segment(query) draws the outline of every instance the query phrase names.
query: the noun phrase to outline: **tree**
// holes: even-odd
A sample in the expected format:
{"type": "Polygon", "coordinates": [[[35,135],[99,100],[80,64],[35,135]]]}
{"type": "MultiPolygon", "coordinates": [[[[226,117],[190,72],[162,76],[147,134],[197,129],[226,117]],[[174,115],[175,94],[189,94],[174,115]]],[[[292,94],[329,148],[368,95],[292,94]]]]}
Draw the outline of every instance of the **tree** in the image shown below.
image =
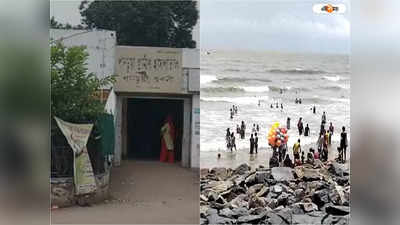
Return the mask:
{"type": "Polygon", "coordinates": [[[199,15],[195,1],[102,1],[96,0],[91,2],[83,1],[79,7],[83,24],[90,28],[113,30],[117,32],[117,43],[120,45],[145,46],[169,47],[184,48],[192,48],[196,47],[196,42],[192,40],[192,31],[197,22],[199,15]]]}
{"type": "MultiPolygon", "coordinates": [[[[99,79],[92,73],[88,73],[86,61],[88,57],[84,46],[79,46],[68,48],[64,47],[59,41],[51,46],[51,53],[50,57],[51,65],[51,116],[52,120],[56,116],[64,120],[77,123],[88,122],[94,122],[100,114],[104,113],[104,104],[95,96],[103,85],[111,84],[114,80],[114,76],[109,76],[103,79],[99,79]]],[[[54,122],[52,124],[52,133],[54,132],[59,134],[59,131],[54,122]]]]}
{"type": "Polygon", "coordinates": [[[73,29],[77,30],[82,29],[86,29],[86,27],[85,27],[81,24],[75,25],[77,26],[72,26],[72,25],[68,23],[64,24],[61,23],[56,21],[53,15],[50,20],[50,28],[55,29],[73,29]]]}

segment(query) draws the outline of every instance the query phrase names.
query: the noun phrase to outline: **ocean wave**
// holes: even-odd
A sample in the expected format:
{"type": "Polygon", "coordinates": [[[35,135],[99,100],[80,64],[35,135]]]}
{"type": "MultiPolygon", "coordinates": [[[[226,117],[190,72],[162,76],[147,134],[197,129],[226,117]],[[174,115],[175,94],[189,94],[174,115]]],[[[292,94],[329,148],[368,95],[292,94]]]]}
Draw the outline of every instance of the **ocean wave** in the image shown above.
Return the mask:
{"type": "Polygon", "coordinates": [[[312,97],[310,97],[302,98],[302,103],[305,104],[313,103],[314,104],[326,104],[338,102],[349,103],[350,101],[350,99],[346,98],[334,98],[314,96],[312,97]]]}
{"type": "Polygon", "coordinates": [[[247,87],[241,87],[247,92],[251,92],[260,93],[267,92],[269,91],[269,87],[267,86],[249,86],[247,87]]]}
{"type": "Polygon", "coordinates": [[[217,77],[214,75],[200,75],[200,84],[204,84],[212,82],[217,80],[217,77]]]}
{"type": "Polygon", "coordinates": [[[310,89],[303,87],[293,87],[289,86],[285,87],[271,86],[269,86],[270,91],[275,92],[280,92],[280,91],[282,88],[284,92],[287,91],[294,92],[298,91],[303,92],[307,92],[311,91],[310,89]]]}
{"type": "Polygon", "coordinates": [[[225,69],[222,71],[231,72],[240,72],[240,70],[239,69],[235,69],[227,68],[229,69],[225,69]]]}
{"type": "Polygon", "coordinates": [[[339,76],[324,76],[323,79],[331,81],[335,81],[335,82],[340,80],[343,79],[339,76]]]}
{"type": "Polygon", "coordinates": [[[247,82],[251,81],[268,82],[272,82],[272,80],[265,78],[251,78],[233,77],[223,77],[225,78],[220,78],[212,82],[219,83],[237,82],[247,82]]]}
{"type": "Polygon", "coordinates": [[[328,72],[321,70],[303,69],[295,68],[297,69],[290,69],[286,70],[278,69],[271,69],[266,72],[268,72],[272,73],[289,74],[321,74],[328,73],[328,72]]]}
{"type": "Polygon", "coordinates": [[[268,100],[269,99],[268,96],[263,96],[261,97],[201,97],[200,99],[201,101],[212,102],[224,102],[237,104],[244,105],[252,105],[257,104],[259,100],[264,101],[268,100]]]}
{"type": "Polygon", "coordinates": [[[245,89],[241,88],[233,87],[207,87],[205,88],[201,88],[201,91],[212,93],[216,93],[231,92],[236,93],[245,92],[245,89]]]}

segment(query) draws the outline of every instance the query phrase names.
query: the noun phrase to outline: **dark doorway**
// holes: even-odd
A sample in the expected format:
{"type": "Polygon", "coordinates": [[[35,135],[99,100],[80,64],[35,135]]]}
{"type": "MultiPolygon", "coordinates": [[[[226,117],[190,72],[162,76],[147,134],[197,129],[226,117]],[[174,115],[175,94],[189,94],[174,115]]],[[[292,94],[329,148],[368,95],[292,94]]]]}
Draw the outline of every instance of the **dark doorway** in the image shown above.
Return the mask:
{"type": "Polygon", "coordinates": [[[182,144],[183,112],[183,100],[151,99],[134,98],[132,99],[128,99],[127,104],[127,158],[131,159],[150,160],[159,160],[160,155],[161,143],[160,130],[164,123],[165,118],[170,114],[173,118],[174,124],[176,129],[175,152],[175,161],[181,161],[182,144]]]}

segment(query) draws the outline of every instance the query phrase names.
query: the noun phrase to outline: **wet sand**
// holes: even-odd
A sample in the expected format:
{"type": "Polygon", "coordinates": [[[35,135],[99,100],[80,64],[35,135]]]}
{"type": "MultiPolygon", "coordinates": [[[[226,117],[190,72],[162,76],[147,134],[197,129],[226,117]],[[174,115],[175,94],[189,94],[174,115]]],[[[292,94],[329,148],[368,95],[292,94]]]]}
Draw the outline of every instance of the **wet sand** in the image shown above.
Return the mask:
{"type": "Polygon", "coordinates": [[[183,168],[178,163],[174,164],[170,164],[153,161],[123,161],[120,167],[113,168],[111,175],[111,185],[110,189],[111,199],[101,204],[92,205],[91,207],[81,207],[77,206],[66,208],[55,209],[51,213],[51,220],[52,224],[199,224],[199,171],[183,168]]]}
{"type": "MultiPolygon", "coordinates": [[[[231,153],[229,150],[215,151],[202,151],[200,155],[200,164],[201,168],[212,168],[216,167],[235,168],[241,164],[246,163],[253,168],[255,168],[261,165],[267,168],[269,167],[269,160],[272,155],[272,148],[264,148],[258,150],[258,154],[249,155],[249,149],[244,151],[245,150],[232,151],[231,153]],[[219,160],[217,156],[219,152],[221,154],[221,158],[219,160]]],[[[333,142],[331,146],[329,147],[328,160],[334,160],[337,156],[337,148],[339,144],[338,142],[333,142]]],[[[316,149],[315,144],[309,144],[307,145],[301,145],[302,151],[306,152],[305,153],[305,159],[310,147],[316,149]]],[[[293,155],[292,146],[288,146],[290,158],[293,160],[293,155]]],[[[349,164],[350,160],[350,151],[351,150],[347,149],[347,159],[346,164],[349,164]]]]}

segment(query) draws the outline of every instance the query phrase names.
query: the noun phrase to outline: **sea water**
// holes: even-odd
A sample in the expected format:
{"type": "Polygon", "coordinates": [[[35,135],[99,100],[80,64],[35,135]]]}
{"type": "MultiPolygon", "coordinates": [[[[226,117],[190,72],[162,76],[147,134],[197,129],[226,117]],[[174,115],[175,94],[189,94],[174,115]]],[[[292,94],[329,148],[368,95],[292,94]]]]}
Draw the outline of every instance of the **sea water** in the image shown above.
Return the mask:
{"type": "Polygon", "coordinates": [[[333,142],[339,142],[342,125],[345,127],[350,139],[350,80],[349,59],[348,55],[295,54],[289,53],[241,51],[230,51],[208,50],[201,53],[201,74],[200,78],[201,88],[201,152],[227,151],[225,137],[227,127],[235,133],[237,147],[239,151],[249,151],[249,140],[253,124],[260,125],[259,140],[259,149],[270,149],[267,139],[268,132],[273,123],[278,122],[285,128],[287,117],[291,117],[291,128],[288,133],[289,137],[288,145],[289,149],[299,137],[303,145],[316,145],[320,128],[322,114],[325,110],[327,117],[326,130],[331,122],[335,128],[333,142]],[[304,128],[308,123],[311,133],[309,137],[298,136],[297,124],[299,117],[303,118],[304,128]],[[243,120],[246,125],[246,137],[243,141],[236,132],[236,125],[240,125],[243,120]],[[238,106],[238,113],[230,120],[230,109],[233,105],[238,106]],[[302,104],[295,104],[295,98],[302,98],[302,104]],[[316,106],[316,115],[311,110],[312,106],[316,106]],[[274,107],[277,101],[279,105],[279,109],[274,107]],[[280,108],[282,102],[284,108],[282,112],[280,108]],[[259,101],[262,106],[257,106],[259,101]],[[271,103],[274,108],[270,108],[271,103]]]}

